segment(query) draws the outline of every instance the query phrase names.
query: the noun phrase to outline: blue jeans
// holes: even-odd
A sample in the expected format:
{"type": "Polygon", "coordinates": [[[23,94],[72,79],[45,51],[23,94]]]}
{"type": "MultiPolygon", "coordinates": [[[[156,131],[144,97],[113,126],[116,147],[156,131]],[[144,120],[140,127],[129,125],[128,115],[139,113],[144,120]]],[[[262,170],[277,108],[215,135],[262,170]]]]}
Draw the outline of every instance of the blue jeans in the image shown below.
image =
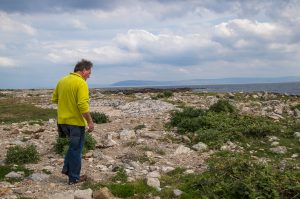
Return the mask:
{"type": "Polygon", "coordinates": [[[69,147],[66,155],[64,159],[64,165],[62,170],[67,174],[69,178],[69,182],[73,182],[79,180],[80,178],[81,164],[81,160],[82,156],[81,156],[83,148],[84,143],[85,127],[83,126],[79,126],[63,124],[59,124],[59,130],[69,138],[69,147]]]}

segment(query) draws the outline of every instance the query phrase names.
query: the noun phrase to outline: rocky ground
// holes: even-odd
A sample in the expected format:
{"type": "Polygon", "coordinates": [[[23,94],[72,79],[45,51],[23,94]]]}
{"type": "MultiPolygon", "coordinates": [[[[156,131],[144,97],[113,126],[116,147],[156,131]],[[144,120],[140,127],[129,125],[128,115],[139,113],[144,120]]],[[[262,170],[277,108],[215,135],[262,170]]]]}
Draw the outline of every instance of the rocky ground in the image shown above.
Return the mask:
{"type": "MultiPolygon", "coordinates": [[[[289,96],[282,94],[258,93],[221,93],[217,94],[209,93],[195,93],[188,90],[176,91],[172,97],[153,100],[156,93],[151,91],[127,93],[122,91],[114,92],[104,92],[98,89],[92,89],[90,93],[91,97],[90,106],[91,111],[104,113],[109,116],[109,123],[95,125],[95,130],[91,133],[98,143],[96,149],[87,153],[82,160],[82,172],[88,175],[92,181],[106,181],[116,174],[116,167],[124,167],[131,182],[137,179],[146,179],[149,185],[159,188],[159,176],[178,167],[187,168],[186,172],[202,172],[207,168],[206,159],[215,151],[207,150],[206,145],[191,146],[189,138],[178,134],[174,131],[166,131],[164,125],[170,119],[170,111],[178,109],[183,105],[206,109],[220,99],[229,99],[240,112],[244,114],[268,116],[276,121],[284,117],[295,117],[300,118],[300,110],[292,108],[300,102],[300,98],[296,96],[289,96]],[[139,125],[146,125],[141,129],[134,129],[139,125]]],[[[4,165],[6,152],[9,146],[35,144],[41,156],[41,160],[36,164],[29,164],[25,166],[35,172],[20,182],[12,183],[4,181],[0,182],[0,198],[16,198],[20,196],[35,198],[75,198],[88,198],[87,195],[91,195],[91,190],[80,191],[80,184],[72,185],[67,185],[67,178],[60,173],[63,163],[63,157],[54,152],[53,145],[56,141],[57,135],[55,118],[40,124],[31,124],[27,122],[8,124],[0,123],[0,164],[4,165]],[[47,175],[44,171],[49,171],[47,175]]],[[[24,100],[34,97],[36,106],[47,108],[57,108],[50,103],[52,90],[20,90],[18,91],[3,91],[1,92],[11,94],[24,100]]],[[[299,154],[293,154],[296,159],[299,154]]],[[[226,143],[231,146],[235,143],[226,143]]]]}

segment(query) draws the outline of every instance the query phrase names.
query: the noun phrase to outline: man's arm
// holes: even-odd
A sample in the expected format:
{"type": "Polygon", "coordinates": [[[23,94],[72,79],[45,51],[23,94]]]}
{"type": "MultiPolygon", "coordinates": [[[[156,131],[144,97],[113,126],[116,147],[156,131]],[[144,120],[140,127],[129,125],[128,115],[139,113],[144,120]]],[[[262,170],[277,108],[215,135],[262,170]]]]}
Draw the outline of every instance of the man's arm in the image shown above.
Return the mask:
{"type": "Polygon", "coordinates": [[[90,114],[90,112],[87,112],[82,114],[83,116],[86,120],[88,124],[88,132],[92,132],[94,129],[94,124],[92,118],[90,114]]]}

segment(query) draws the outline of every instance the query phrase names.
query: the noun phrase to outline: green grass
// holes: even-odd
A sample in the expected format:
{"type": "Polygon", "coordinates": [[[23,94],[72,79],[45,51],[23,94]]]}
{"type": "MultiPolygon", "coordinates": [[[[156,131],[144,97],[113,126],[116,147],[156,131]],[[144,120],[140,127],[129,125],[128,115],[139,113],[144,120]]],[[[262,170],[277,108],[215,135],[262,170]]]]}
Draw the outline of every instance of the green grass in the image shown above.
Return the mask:
{"type": "Polygon", "coordinates": [[[0,166],[0,181],[4,181],[15,182],[21,181],[23,179],[5,179],[5,175],[6,175],[11,172],[13,171],[17,172],[18,171],[24,172],[24,177],[27,177],[33,173],[34,172],[28,169],[23,166],[18,166],[14,165],[16,166],[10,165],[3,165],[5,166],[0,166]]]}
{"type": "Polygon", "coordinates": [[[92,119],[94,123],[98,124],[105,123],[109,122],[109,120],[108,116],[104,113],[94,112],[89,113],[91,114],[92,119]]]}
{"type": "Polygon", "coordinates": [[[52,109],[45,109],[37,107],[29,103],[20,102],[20,99],[8,98],[10,99],[1,99],[0,102],[0,121],[2,121],[6,123],[10,123],[27,121],[32,120],[40,120],[45,121],[50,119],[51,118],[56,118],[57,112],[56,114],[56,110],[52,109]]]}
{"type": "Polygon", "coordinates": [[[36,148],[36,146],[32,145],[25,146],[27,147],[16,146],[8,148],[8,150],[6,156],[6,163],[11,164],[11,163],[16,164],[23,164],[32,163],[36,163],[39,161],[40,157],[40,156],[36,148]]]}
{"type": "Polygon", "coordinates": [[[140,130],[144,128],[145,128],[147,127],[143,124],[141,124],[134,127],[134,129],[135,133],[137,130],[140,130]]]}
{"type": "Polygon", "coordinates": [[[178,133],[188,135],[191,139],[193,144],[200,141],[205,143],[212,149],[219,150],[227,141],[231,141],[244,148],[244,153],[216,152],[208,161],[209,165],[207,171],[201,174],[184,174],[183,171],[176,171],[161,178],[162,187],[165,186],[159,195],[163,198],[172,198],[172,190],[176,188],[184,192],[180,198],[288,198],[295,198],[300,197],[300,172],[299,168],[300,162],[299,158],[290,158],[294,153],[300,154],[299,141],[293,137],[293,133],[300,130],[300,124],[293,118],[289,117],[276,122],[269,118],[258,116],[240,115],[236,110],[229,108],[230,104],[223,101],[219,101],[219,105],[214,105],[207,110],[198,109],[187,107],[182,110],[171,113],[170,121],[166,126],[170,128],[175,127],[178,133]],[[279,145],[284,146],[289,150],[284,154],[277,154],[270,151],[271,145],[268,136],[275,136],[279,138],[279,145]],[[260,163],[259,159],[263,159],[268,160],[264,164],[260,163]]]}
{"type": "MultiPolygon", "coordinates": [[[[55,144],[54,142],[54,150],[57,154],[64,155],[67,153],[69,144],[69,140],[70,139],[66,138],[57,137],[56,142],[55,144]]],[[[85,154],[88,150],[92,150],[95,149],[96,145],[96,141],[92,135],[93,134],[87,133],[85,133],[85,138],[84,147],[82,153],[85,154]]]]}
{"type": "Polygon", "coordinates": [[[113,176],[112,181],[115,182],[120,182],[124,183],[127,182],[128,177],[124,168],[119,168],[115,176],[113,176]]]}
{"type": "Polygon", "coordinates": [[[300,194],[300,171],[287,170],[283,172],[271,165],[265,166],[253,162],[250,156],[236,153],[220,152],[209,159],[209,170],[201,174],[184,174],[183,169],[177,169],[169,173],[161,178],[161,183],[162,187],[165,187],[159,195],[163,198],[172,198],[172,190],[176,188],[184,192],[180,198],[229,198],[227,199],[236,198],[254,198],[292,198],[300,194]]]}
{"type": "Polygon", "coordinates": [[[148,186],[144,180],[136,180],[138,181],[123,183],[108,183],[94,182],[88,181],[82,184],[81,189],[85,189],[90,188],[93,190],[97,190],[102,187],[106,187],[109,188],[113,195],[117,197],[124,198],[147,198],[147,194],[157,194],[157,191],[153,188],[148,186]]]}

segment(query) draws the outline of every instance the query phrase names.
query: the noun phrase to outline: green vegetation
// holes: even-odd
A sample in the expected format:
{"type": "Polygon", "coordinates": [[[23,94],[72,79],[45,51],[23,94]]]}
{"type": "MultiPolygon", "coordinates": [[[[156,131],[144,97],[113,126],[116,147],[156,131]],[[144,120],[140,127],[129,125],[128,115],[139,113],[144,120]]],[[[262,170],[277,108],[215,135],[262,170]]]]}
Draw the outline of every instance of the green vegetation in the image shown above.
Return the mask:
{"type": "Polygon", "coordinates": [[[124,168],[119,168],[116,174],[112,179],[113,182],[121,182],[123,183],[127,182],[128,177],[124,168]]]}
{"type": "Polygon", "coordinates": [[[219,100],[218,102],[212,105],[209,109],[211,111],[219,113],[220,112],[232,113],[236,110],[235,109],[229,102],[230,101],[224,100],[219,100]]]}
{"type": "Polygon", "coordinates": [[[91,112],[91,116],[94,123],[98,124],[105,123],[109,122],[109,119],[107,115],[103,113],[95,112],[91,112]]]}
{"type": "Polygon", "coordinates": [[[21,100],[19,99],[10,98],[6,99],[1,99],[0,102],[0,121],[7,123],[20,122],[32,120],[40,120],[45,121],[56,117],[56,110],[52,109],[46,109],[40,108],[28,103],[21,102],[21,100]]]}
{"type": "Polygon", "coordinates": [[[29,145],[25,147],[18,146],[10,147],[7,152],[6,157],[6,162],[9,164],[13,163],[14,164],[20,164],[33,163],[37,163],[40,158],[40,156],[36,148],[37,147],[33,145],[29,145]]]}
{"type": "Polygon", "coordinates": [[[92,190],[96,190],[102,187],[106,187],[110,189],[114,196],[122,198],[127,198],[131,197],[136,198],[144,198],[149,194],[153,193],[157,193],[157,191],[153,188],[148,186],[144,180],[138,180],[134,182],[120,183],[99,183],[101,182],[96,183],[89,181],[83,183],[81,188],[84,189],[91,188],[92,190]]]}
{"type": "Polygon", "coordinates": [[[158,93],[158,94],[152,97],[152,99],[153,99],[168,98],[173,96],[174,95],[172,91],[168,90],[164,91],[162,93],[158,93]]]}
{"type": "Polygon", "coordinates": [[[140,130],[147,127],[143,124],[139,125],[138,125],[135,127],[134,128],[135,133],[137,130],[140,130]]]}
{"type": "Polygon", "coordinates": [[[11,172],[13,171],[16,172],[24,172],[24,177],[27,177],[32,174],[32,171],[28,169],[23,166],[16,166],[10,165],[6,165],[4,166],[0,166],[0,181],[6,180],[6,181],[8,180],[10,182],[17,182],[23,180],[21,179],[5,179],[5,175],[6,175],[11,172]]]}
{"type": "Polygon", "coordinates": [[[300,163],[299,159],[290,159],[291,155],[299,152],[299,142],[292,136],[294,132],[300,130],[300,124],[291,118],[283,119],[278,122],[265,117],[257,116],[240,115],[228,101],[221,100],[213,105],[207,110],[198,109],[187,107],[180,111],[176,111],[171,114],[171,119],[167,126],[171,127],[176,127],[178,133],[185,134],[190,137],[194,144],[200,141],[205,143],[212,149],[219,150],[227,141],[231,141],[243,148],[244,153],[221,152],[217,152],[209,160],[208,170],[201,174],[184,174],[183,171],[179,172],[174,172],[162,177],[161,182],[163,186],[170,186],[170,188],[163,189],[160,196],[164,198],[172,198],[172,189],[177,188],[184,192],[180,198],[288,198],[295,198],[300,196],[300,172],[298,168],[300,163]],[[275,136],[279,138],[280,145],[288,148],[287,154],[276,154],[270,151],[271,143],[268,139],[268,136],[275,136]],[[268,159],[268,163],[263,164],[258,162],[257,158],[268,159]],[[284,167],[280,166],[283,159],[287,160],[284,167]]]}
{"type": "MultiPolygon", "coordinates": [[[[58,137],[55,144],[54,145],[54,151],[58,154],[63,155],[67,153],[69,143],[69,139],[68,138],[64,138],[58,137]]],[[[88,150],[92,150],[95,149],[96,143],[96,141],[93,136],[89,133],[85,133],[85,139],[83,151],[82,153],[85,154],[88,150]]]]}
{"type": "Polygon", "coordinates": [[[168,186],[167,188],[162,190],[160,196],[164,198],[172,198],[172,190],[176,188],[183,191],[181,198],[197,199],[200,198],[237,198],[248,198],[252,199],[259,198],[290,198],[297,197],[300,192],[300,171],[295,172],[290,170],[283,172],[276,167],[266,166],[256,163],[247,155],[237,153],[223,152],[219,152],[212,157],[209,161],[209,170],[201,174],[184,174],[184,169],[177,169],[169,173],[165,176],[162,176],[161,181],[162,186],[168,186]]]}

